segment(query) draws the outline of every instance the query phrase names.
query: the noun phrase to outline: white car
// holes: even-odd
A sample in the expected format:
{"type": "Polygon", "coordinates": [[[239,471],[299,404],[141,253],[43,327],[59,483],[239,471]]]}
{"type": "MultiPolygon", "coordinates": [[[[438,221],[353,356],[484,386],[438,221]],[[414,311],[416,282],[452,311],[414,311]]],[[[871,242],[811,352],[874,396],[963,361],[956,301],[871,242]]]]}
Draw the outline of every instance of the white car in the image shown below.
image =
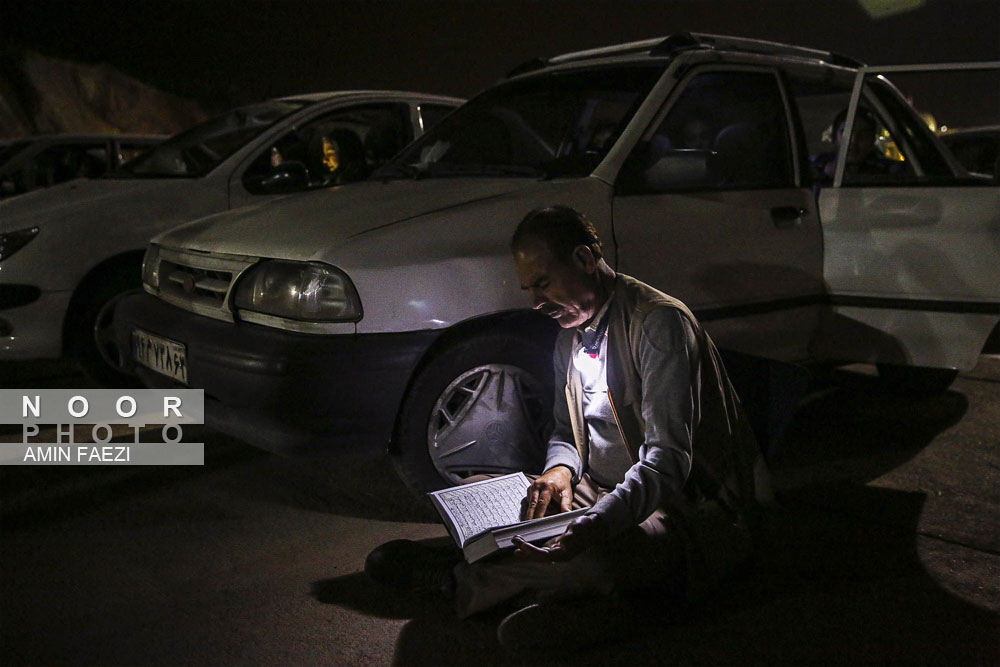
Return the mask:
{"type": "Polygon", "coordinates": [[[191,219],[253,204],[290,193],[361,180],[461,102],[454,98],[396,91],[349,91],[282,98],[238,108],[176,135],[106,178],[74,181],[0,202],[0,360],[55,358],[70,352],[94,380],[111,385],[130,381],[120,372],[122,359],[110,330],[115,302],[123,292],[140,287],[141,257],[150,239],[158,233],[191,219]]]}
{"type": "Polygon", "coordinates": [[[419,491],[450,484],[470,473],[530,469],[540,463],[551,400],[550,347],[556,325],[530,309],[513,271],[508,242],[517,223],[533,208],[561,203],[581,210],[595,223],[611,265],[682,299],[692,307],[722,350],[785,363],[876,361],[886,374],[945,388],[959,368],[971,368],[999,319],[1000,188],[962,169],[880,71],[834,54],[762,41],[688,33],[531,62],[460,108],[376,173],[374,178],[353,188],[312,193],[189,223],[156,238],[144,257],[144,294],[127,298],[118,309],[117,335],[147,385],[204,387],[207,423],[263,448],[303,454],[386,442],[406,482],[419,491]],[[857,126],[870,137],[863,155],[830,143],[831,122],[845,109],[845,137],[857,126]],[[872,153],[876,131],[887,130],[904,159],[892,161],[872,153]]]}

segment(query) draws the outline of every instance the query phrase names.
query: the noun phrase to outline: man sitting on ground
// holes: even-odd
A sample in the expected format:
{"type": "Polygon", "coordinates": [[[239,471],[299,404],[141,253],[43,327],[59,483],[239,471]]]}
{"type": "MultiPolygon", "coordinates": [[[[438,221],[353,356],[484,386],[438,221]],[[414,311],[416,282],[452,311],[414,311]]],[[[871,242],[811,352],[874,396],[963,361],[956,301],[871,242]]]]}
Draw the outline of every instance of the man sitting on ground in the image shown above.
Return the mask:
{"type": "Polygon", "coordinates": [[[534,479],[525,498],[527,519],[586,506],[591,510],[572,522],[563,535],[540,547],[520,540],[516,552],[471,565],[408,540],[391,542],[370,553],[365,570],[378,581],[411,587],[429,580],[454,597],[459,616],[467,616],[528,592],[544,593],[543,600],[512,613],[500,626],[500,642],[516,648],[539,649],[564,640],[580,647],[632,629],[621,609],[623,597],[639,590],[665,611],[681,597],[698,598],[749,561],[762,503],[769,501],[768,474],[714,344],[685,304],[613,269],[605,262],[595,229],[579,212],[559,206],[534,210],[519,224],[511,243],[520,286],[531,295],[533,308],[555,319],[563,329],[553,352],[556,383],[555,421],[543,474],[534,479]]]}

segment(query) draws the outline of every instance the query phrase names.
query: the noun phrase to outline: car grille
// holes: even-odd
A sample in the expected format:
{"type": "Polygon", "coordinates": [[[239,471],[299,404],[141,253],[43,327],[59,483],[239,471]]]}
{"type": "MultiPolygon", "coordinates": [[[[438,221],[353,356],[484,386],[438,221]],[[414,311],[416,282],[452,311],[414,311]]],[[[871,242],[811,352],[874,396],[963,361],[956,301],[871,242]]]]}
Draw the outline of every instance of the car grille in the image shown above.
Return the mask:
{"type": "Polygon", "coordinates": [[[229,295],[236,278],[248,267],[258,260],[253,257],[199,253],[161,248],[159,270],[159,290],[157,294],[161,299],[189,311],[222,320],[233,321],[233,315],[229,305],[229,295]]]}

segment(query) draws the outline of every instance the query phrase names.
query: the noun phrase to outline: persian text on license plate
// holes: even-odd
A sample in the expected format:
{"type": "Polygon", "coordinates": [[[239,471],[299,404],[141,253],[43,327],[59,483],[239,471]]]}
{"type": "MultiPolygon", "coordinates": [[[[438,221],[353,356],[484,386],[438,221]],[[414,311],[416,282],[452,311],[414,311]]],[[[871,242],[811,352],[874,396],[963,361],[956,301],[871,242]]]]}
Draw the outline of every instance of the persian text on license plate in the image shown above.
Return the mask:
{"type": "Polygon", "coordinates": [[[187,385],[186,349],[183,344],[150,334],[144,331],[136,329],[132,333],[132,350],[133,358],[140,364],[187,385]]]}

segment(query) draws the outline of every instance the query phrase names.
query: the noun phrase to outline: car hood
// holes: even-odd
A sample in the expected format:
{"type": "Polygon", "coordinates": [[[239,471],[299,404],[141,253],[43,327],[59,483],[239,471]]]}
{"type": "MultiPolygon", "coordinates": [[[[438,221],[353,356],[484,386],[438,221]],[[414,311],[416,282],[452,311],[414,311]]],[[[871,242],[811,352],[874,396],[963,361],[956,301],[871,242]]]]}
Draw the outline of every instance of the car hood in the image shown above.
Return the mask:
{"type": "Polygon", "coordinates": [[[187,186],[187,179],[79,179],[13,197],[0,201],[0,231],[10,231],[40,224],[46,225],[62,220],[79,220],[97,213],[106,217],[135,201],[146,201],[152,193],[167,190],[173,191],[187,186]]]}
{"type": "Polygon", "coordinates": [[[361,233],[428,214],[504,195],[533,183],[527,179],[463,179],[396,180],[387,182],[371,181],[295,195],[203,218],[170,230],[153,239],[164,246],[218,253],[303,260],[316,259],[325,250],[361,233]]]}

